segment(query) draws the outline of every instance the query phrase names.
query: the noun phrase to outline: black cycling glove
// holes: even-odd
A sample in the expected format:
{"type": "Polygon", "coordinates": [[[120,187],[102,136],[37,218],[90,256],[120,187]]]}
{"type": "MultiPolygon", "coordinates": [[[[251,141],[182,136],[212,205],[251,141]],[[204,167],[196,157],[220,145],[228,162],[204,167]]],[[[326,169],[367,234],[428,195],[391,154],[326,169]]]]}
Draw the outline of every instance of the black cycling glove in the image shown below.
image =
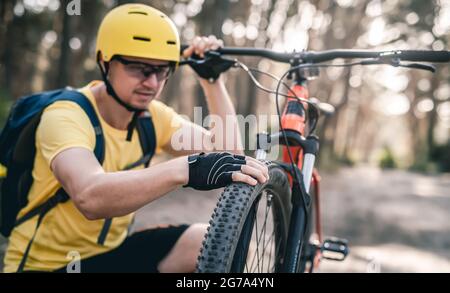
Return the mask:
{"type": "Polygon", "coordinates": [[[189,156],[188,158],[189,168],[189,179],[188,183],[182,187],[191,187],[198,190],[210,190],[224,187],[232,182],[232,173],[235,171],[240,171],[242,166],[246,164],[245,156],[232,154],[227,152],[215,152],[206,154],[202,152],[202,153],[189,156]]]}
{"type": "Polygon", "coordinates": [[[192,62],[188,62],[191,68],[202,78],[214,81],[219,77],[221,73],[225,72],[235,64],[235,61],[233,60],[223,58],[219,53],[211,51],[205,53],[205,58],[200,60],[200,57],[195,54],[191,56],[192,62]]]}

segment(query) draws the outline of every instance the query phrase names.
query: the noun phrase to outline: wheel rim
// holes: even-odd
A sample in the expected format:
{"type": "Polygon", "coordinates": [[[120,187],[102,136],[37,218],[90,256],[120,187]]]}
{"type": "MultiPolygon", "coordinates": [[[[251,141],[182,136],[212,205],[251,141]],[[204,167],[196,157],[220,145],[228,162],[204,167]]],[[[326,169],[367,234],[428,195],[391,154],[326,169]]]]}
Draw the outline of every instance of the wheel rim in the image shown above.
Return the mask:
{"type": "Polygon", "coordinates": [[[274,272],[279,271],[279,267],[285,240],[285,231],[279,231],[284,226],[280,224],[280,217],[276,213],[274,207],[277,203],[277,199],[270,190],[264,190],[258,195],[253,203],[242,229],[231,267],[231,272],[242,272],[255,273],[274,272]]]}

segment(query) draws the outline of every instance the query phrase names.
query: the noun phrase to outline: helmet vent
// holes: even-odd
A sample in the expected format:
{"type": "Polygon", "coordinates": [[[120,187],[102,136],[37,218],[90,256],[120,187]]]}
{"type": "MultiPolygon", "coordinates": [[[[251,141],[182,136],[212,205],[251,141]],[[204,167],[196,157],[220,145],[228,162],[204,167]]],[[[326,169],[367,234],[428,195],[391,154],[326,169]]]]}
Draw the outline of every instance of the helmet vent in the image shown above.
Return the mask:
{"type": "Polygon", "coordinates": [[[146,12],[138,11],[131,11],[127,14],[135,14],[148,15],[146,12]]]}
{"type": "Polygon", "coordinates": [[[149,42],[151,41],[151,39],[147,37],[137,36],[133,36],[134,41],[135,40],[149,42]]]}
{"type": "Polygon", "coordinates": [[[176,45],[176,42],[174,41],[169,40],[168,42],[167,40],[167,44],[172,45],[176,45]]]}

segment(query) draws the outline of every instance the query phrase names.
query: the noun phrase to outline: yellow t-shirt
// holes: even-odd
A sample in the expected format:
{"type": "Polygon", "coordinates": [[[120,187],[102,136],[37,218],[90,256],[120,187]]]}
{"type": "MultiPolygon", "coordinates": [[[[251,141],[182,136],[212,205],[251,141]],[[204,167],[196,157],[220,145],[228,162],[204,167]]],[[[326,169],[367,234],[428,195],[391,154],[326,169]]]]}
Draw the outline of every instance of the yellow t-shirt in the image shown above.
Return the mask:
{"type": "MultiPolygon", "coordinates": [[[[73,259],[67,255],[72,251],[78,252],[82,259],[108,251],[119,246],[127,236],[127,231],[133,217],[133,213],[126,216],[114,218],[104,245],[97,244],[97,240],[105,220],[88,221],[75,206],[71,200],[58,205],[46,214],[40,226],[33,243],[24,270],[54,270],[65,266],[73,259]]],[[[46,108],[36,132],[36,153],[33,172],[33,182],[28,196],[29,204],[19,212],[19,218],[35,207],[41,204],[56,192],[60,185],[54,176],[50,168],[50,163],[55,156],[64,150],[73,147],[82,147],[93,151],[95,144],[95,133],[89,119],[83,110],[75,103],[68,101],[59,101],[46,108]]],[[[80,90],[93,104],[101,123],[103,129],[105,142],[105,157],[103,165],[105,172],[115,172],[136,161],[142,156],[142,152],[137,131],[133,132],[132,141],[126,141],[127,131],[113,128],[104,121],[99,113],[95,100],[90,88],[99,82],[95,80],[80,90]]],[[[158,101],[152,101],[149,106],[149,110],[152,116],[157,140],[157,151],[161,151],[170,142],[172,134],[181,126],[182,118],[171,108],[158,101]]],[[[4,260],[5,264],[4,272],[16,272],[24,252],[35,230],[37,216],[14,228],[9,238],[9,243],[4,260]]]]}

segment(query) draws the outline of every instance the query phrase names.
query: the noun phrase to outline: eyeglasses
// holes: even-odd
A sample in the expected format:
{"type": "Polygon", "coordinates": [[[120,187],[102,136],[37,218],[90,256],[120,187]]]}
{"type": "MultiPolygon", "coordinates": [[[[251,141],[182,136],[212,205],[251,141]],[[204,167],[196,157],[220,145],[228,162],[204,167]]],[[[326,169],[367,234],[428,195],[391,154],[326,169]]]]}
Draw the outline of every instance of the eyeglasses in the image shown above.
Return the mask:
{"type": "Polygon", "coordinates": [[[153,65],[141,62],[128,60],[125,59],[120,56],[114,56],[113,60],[116,60],[123,64],[126,72],[132,76],[144,81],[146,79],[151,75],[154,74],[159,82],[167,80],[170,75],[174,70],[174,65],[170,64],[171,65],[153,65]]]}

